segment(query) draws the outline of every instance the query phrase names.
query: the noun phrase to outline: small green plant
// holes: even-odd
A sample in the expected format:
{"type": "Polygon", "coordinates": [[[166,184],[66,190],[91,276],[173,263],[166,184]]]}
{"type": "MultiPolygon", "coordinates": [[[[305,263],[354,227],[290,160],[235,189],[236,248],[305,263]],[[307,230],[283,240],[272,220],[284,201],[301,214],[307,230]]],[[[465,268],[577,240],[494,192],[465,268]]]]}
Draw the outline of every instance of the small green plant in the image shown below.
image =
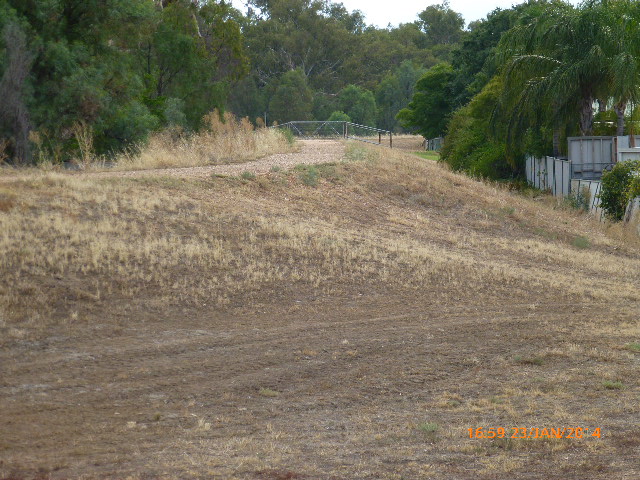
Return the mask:
{"type": "Polygon", "coordinates": [[[256,175],[251,172],[247,171],[244,171],[240,176],[240,178],[244,180],[251,181],[255,179],[256,177],[256,175]]]}
{"type": "Polygon", "coordinates": [[[285,138],[290,145],[293,145],[295,142],[295,137],[291,129],[287,128],[280,128],[279,130],[281,133],[285,138]]]}
{"type": "Polygon", "coordinates": [[[280,393],[276,391],[269,388],[260,388],[258,394],[262,396],[267,397],[273,398],[277,397],[281,394],[280,393]]]}
{"type": "Polygon", "coordinates": [[[349,143],[345,151],[345,161],[352,162],[363,161],[367,161],[372,162],[379,158],[378,152],[370,148],[357,144],[353,143],[349,143]]]}
{"type": "Polygon", "coordinates": [[[417,154],[416,155],[424,159],[436,161],[439,161],[440,157],[439,153],[434,151],[418,151],[413,153],[417,154]]]}
{"type": "Polygon", "coordinates": [[[626,348],[631,351],[640,353],[640,342],[634,342],[626,345],[626,348]]]}
{"type": "Polygon", "coordinates": [[[542,228],[535,228],[534,233],[543,237],[550,240],[557,240],[559,235],[553,232],[550,232],[542,228]]]}
{"type": "Polygon", "coordinates": [[[278,173],[282,171],[282,168],[276,165],[274,166],[272,166],[270,170],[273,173],[278,173]]]}
{"type": "Polygon", "coordinates": [[[575,192],[571,192],[564,200],[566,205],[567,205],[571,208],[587,212],[591,209],[591,192],[589,188],[584,185],[579,191],[575,192]]]}
{"type": "Polygon", "coordinates": [[[588,239],[585,237],[581,236],[577,236],[573,241],[573,245],[577,248],[582,249],[586,249],[590,247],[590,243],[588,239]]]}
{"type": "Polygon", "coordinates": [[[526,365],[532,365],[539,366],[543,365],[544,361],[545,360],[541,357],[535,356],[537,357],[524,357],[520,355],[516,355],[514,358],[514,361],[519,364],[526,365]]]}
{"type": "Polygon", "coordinates": [[[622,382],[618,381],[604,381],[603,383],[602,381],[602,385],[605,389],[612,390],[620,390],[624,388],[624,386],[622,382]]]}
{"type": "Polygon", "coordinates": [[[510,216],[514,214],[515,212],[515,208],[511,207],[501,207],[499,211],[501,215],[506,216],[510,216]]]}
{"type": "Polygon", "coordinates": [[[431,434],[435,434],[439,429],[439,425],[436,423],[428,422],[424,422],[426,423],[421,423],[418,427],[418,429],[424,433],[431,434]]]}
{"type": "Polygon", "coordinates": [[[306,166],[304,167],[295,167],[299,172],[299,177],[305,186],[315,187],[318,185],[319,173],[318,169],[314,166],[306,166]]]}

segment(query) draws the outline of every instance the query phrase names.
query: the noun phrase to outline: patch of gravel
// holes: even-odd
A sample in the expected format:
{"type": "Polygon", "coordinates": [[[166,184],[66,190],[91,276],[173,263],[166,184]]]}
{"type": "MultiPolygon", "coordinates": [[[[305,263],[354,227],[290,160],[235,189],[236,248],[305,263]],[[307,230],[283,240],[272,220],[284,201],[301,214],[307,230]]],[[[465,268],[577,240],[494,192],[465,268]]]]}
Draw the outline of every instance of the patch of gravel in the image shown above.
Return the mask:
{"type": "Polygon", "coordinates": [[[272,155],[250,162],[233,164],[175,168],[144,170],[94,173],[89,175],[129,177],[135,177],[156,175],[180,177],[204,178],[216,175],[237,176],[245,172],[250,172],[254,174],[262,174],[267,173],[274,167],[278,167],[284,170],[292,168],[300,164],[319,164],[340,161],[344,156],[345,146],[342,142],[334,140],[302,140],[297,142],[302,146],[298,152],[272,155]]]}

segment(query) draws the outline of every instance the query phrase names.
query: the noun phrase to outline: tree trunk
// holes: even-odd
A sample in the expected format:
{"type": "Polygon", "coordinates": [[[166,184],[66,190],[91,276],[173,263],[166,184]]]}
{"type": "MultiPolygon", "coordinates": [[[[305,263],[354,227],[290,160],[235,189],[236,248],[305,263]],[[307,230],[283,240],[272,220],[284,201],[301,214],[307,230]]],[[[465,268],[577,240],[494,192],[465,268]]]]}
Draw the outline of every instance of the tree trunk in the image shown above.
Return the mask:
{"type": "Polygon", "coordinates": [[[597,99],[598,107],[598,113],[601,113],[606,111],[606,102],[600,99],[597,99]]]}
{"type": "Polygon", "coordinates": [[[580,128],[581,136],[588,136],[592,135],[593,131],[593,100],[591,96],[583,98],[580,102],[580,128]]]}
{"type": "Polygon", "coordinates": [[[616,114],[617,118],[617,125],[616,136],[623,136],[624,134],[625,121],[624,116],[626,109],[626,102],[622,101],[614,105],[614,110],[616,114]]]}
{"type": "Polygon", "coordinates": [[[31,128],[29,114],[23,98],[23,90],[25,82],[31,68],[32,57],[27,48],[26,36],[20,27],[16,24],[10,23],[5,28],[3,34],[6,46],[8,59],[4,73],[0,83],[0,124],[4,124],[13,133],[14,151],[14,158],[17,163],[30,163],[32,159],[29,137],[31,128]]]}

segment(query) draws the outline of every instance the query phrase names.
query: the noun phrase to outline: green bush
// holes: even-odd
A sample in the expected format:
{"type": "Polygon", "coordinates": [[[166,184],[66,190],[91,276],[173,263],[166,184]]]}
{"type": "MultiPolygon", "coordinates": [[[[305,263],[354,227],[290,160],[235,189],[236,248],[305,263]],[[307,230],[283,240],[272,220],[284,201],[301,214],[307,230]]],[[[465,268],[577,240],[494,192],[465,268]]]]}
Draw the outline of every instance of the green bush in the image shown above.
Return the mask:
{"type": "Polygon", "coordinates": [[[616,164],[611,171],[604,173],[602,179],[602,190],[599,195],[601,207],[610,219],[618,221],[622,220],[629,200],[640,194],[640,181],[637,176],[640,175],[640,161],[624,161],[616,164]]]}
{"type": "Polygon", "coordinates": [[[498,139],[492,133],[489,123],[490,117],[487,113],[492,111],[495,107],[501,86],[498,81],[492,81],[465,106],[456,111],[450,120],[444,145],[441,151],[441,159],[457,171],[465,171],[473,175],[494,179],[514,178],[521,172],[524,161],[524,155],[507,148],[505,142],[498,139]]]}
{"type": "Polygon", "coordinates": [[[318,186],[318,181],[320,174],[316,166],[300,165],[294,168],[299,172],[298,175],[303,184],[307,186],[314,187],[318,186]]]}
{"type": "Polygon", "coordinates": [[[288,144],[293,145],[295,142],[295,137],[291,129],[289,128],[281,128],[277,130],[285,137],[285,138],[288,144]]]}
{"type": "Polygon", "coordinates": [[[328,119],[328,121],[338,121],[351,122],[351,118],[345,113],[341,111],[333,111],[328,119]]]}

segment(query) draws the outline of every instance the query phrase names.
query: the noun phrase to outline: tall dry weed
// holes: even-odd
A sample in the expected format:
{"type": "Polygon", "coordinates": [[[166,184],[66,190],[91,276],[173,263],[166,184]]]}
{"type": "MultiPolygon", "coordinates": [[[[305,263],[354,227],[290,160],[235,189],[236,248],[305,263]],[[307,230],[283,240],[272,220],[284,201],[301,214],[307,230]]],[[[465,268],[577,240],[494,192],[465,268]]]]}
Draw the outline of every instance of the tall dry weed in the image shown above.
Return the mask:
{"type": "Polygon", "coordinates": [[[77,142],[80,153],[80,157],[78,160],[79,165],[83,167],[87,167],[94,161],[93,140],[93,128],[85,122],[76,122],[72,128],[73,134],[77,142]]]}
{"type": "Polygon", "coordinates": [[[228,112],[223,115],[215,110],[203,118],[203,127],[200,132],[190,135],[171,129],[153,135],[146,145],[136,149],[132,149],[120,155],[116,160],[116,169],[121,170],[200,166],[251,161],[270,154],[290,152],[296,149],[282,133],[273,129],[255,128],[247,118],[238,119],[232,114],[228,112]]]}

